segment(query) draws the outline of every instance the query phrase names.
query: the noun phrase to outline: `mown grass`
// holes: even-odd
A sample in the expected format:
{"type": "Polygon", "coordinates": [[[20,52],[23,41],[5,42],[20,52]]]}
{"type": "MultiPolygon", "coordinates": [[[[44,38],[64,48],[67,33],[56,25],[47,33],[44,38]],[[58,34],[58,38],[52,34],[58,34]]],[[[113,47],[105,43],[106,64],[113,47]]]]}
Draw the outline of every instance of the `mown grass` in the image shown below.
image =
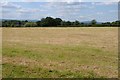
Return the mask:
{"type": "MultiPolygon", "coordinates": [[[[12,77],[17,78],[22,78],[20,77],[24,78],[28,77],[26,78],[34,78],[38,77],[43,78],[47,77],[48,78],[59,78],[57,77],[66,78],[73,78],[71,77],[75,78],[73,77],[80,78],[84,78],[85,76],[79,72],[64,71],[53,70],[45,69],[38,67],[31,68],[29,67],[18,65],[16,65],[7,63],[2,65],[4,66],[3,71],[7,71],[7,73],[3,73],[4,77],[6,77],[6,76],[10,78],[14,78],[12,77]],[[7,66],[9,66],[10,69],[9,70],[7,66]]],[[[97,75],[95,74],[91,71],[90,73],[89,71],[89,75],[85,78],[93,78],[97,75]]]]}
{"type": "MultiPolygon", "coordinates": [[[[24,48],[18,46],[14,47],[10,46],[12,47],[7,47],[6,45],[5,49],[3,45],[3,56],[13,57],[18,56],[19,58],[19,56],[23,57],[22,56],[32,59],[40,60],[43,59],[49,59],[54,61],[57,60],[55,61],[60,60],[58,61],[63,60],[77,61],[76,60],[79,62],[87,63],[88,65],[88,63],[92,64],[89,62],[93,60],[94,63],[94,60],[92,59],[97,59],[96,63],[97,61],[101,61],[101,63],[104,63],[100,60],[108,60],[108,63],[110,59],[111,60],[114,62],[115,61],[114,58],[116,58],[116,54],[112,54],[112,52],[106,51],[104,51],[100,49],[92,47],[78,46],[66,46],[68,45],[64,46],[47,44],[42,45],[44,44],[42,44],[35,47],[35,46],[33,47],[36,49],[32,49],[34,48],[30,46],[26,48],[22,47],[24,48]],[[87,60],[87,59],[91,59],[92,60],[87,60]]],[[[105,65],[107,63],[106,61],[105,65]]]]}
{"type": "MultiPolygon", "coordinates": [[[[62,29],[58,37],[58,29],[52,31],[51,29],[45,29],[48,31],[42,30],[43,29],[37,31],[34,29],[28,29],[26,30],[18,29],[22,31],[18,32],[18,30],[17,30],[13,28],[5,28],[5,30],[3,30],[4,35],[3,36],[3,46],[2,50],[3,60],[3,71],[3,77],[6,78],[14,77],[15,78],[26,78],[24,77],[33,78],[60,78],[58,77],[65,78],[106,78],[117,77],[118,74],[117,69],[118,64],[116,63],[118,62],[117,55],[118,55],[116,49],[117,51],[116,41],[112,41],[114,42],[110,44],[107,43],[112,42],[111,38],[112,39],[117,39],[115,35],[114,34],[112,34],[112,38],[109,34],[108,36],[107,34],[116,32],[116,30],[108,29],[105,36],[99,34],[97,35],[102,37],[98,38],[100,37],[94,38],[96,37],[94,33],[90,34],[90,36],[95,36],[91,39],[89,36],[89,29],[83,29],[83,31],[86,31],[84,35],[82,32],[79,32],[80,28],[76,29],[62,29]],[[98,40],[100,39],[104,40],[103,37],[107,37],[108,41],[105,39],[105,41],[106,42],[98,40]],[[99,41],[100,46],[104,46],[102,48],[95,44],[99,41]],[[51,40],[49,43],[42,39],[48,39],[48,41],[51,40]],[[90,40],[86,40],[84,44],[84,39],[88,39],[90,40]],[[30,34],[26,33],[27,30],[30,34]],[[68,32],[72,30],[72,33],[68,32]],[[67,37],[68,38],[64,40],[65,37],[67,37]],[[78,39],[82,40],[80,41],[80,43],[78,39]],[[67,39],[71,38],[70,39],[70,40],[67,39]],[[36,34],[31,34],[34,33],[36,34]],[[47,34],[50,33],[52,34],[47,34]],[[60,41],[58,40],[61,39],[60,41]]],[[[103,28],[102,30],[101,28],[101,32],[104,32],[103,28]]],[[[90,29],[91,31],[95,31],[96,29],[94,30],[90,29]]]]}
{"type": "Polygon", "coordinates": [[[79,46],[68,46],[52,45],[48,44],[44,45],[43,44],[41,45],[37,45],[40,46],[35,48],[37,49],[32,49],[34,48],[30,46],[26,48],[18,47],[20,46],[12,47],[13,46],[9,47],[4,45],[3,48],[3,56],[6,57],[4,58],[9,57],[9,58],[7,59],[12,61],[5,61],[5,64],[7,65],[3,65],[3,77],[81,77],[79,78],[88,77],[100,77],[105,75],[96,74],[98,73],[94,71],[95,68],[98,69],[97,71],[101,70],[101,73],[103,69],[105,74],[106,73],[108,69],[111,73],[116,67],[109,68],[109,66],[105,66],[106,65],[110,65],[114,66],[117,64],[113,62],[116,62],[115,57],[116,59],[116,55],[109,53],[111,52],[106,51],[106,52],[96,48],[91,47],[79,46]],[[32,63],[26,61],[25,64],[26,65],[22,64],[22,65],[18,65],[24,62],[24,60],[22,61],[16,60],[20,58],[24,58],[25,60],[29,59],[34,61],[36,62],[30,62],[32,63]],[[36,71],[36,69],[38,69],[41,68],[43,69],[41,73],[41,71],[36,71]],[[6,70],[10,70],[8,69],[13,69],[15,71],[10,71],[10,73],[6,70]],[[25,71],[30,71],[30,73],[26,75],[25,71]],[[34,66],[28,70],[28,69],[24,67],[27,67],[29,68],[30,66],[34,66]],[[39,64],[46,64],[46,67],[45,67],[39,64]],[[53,70],[50,75],[49,69],[50,70],[53,69],[51,70],[53,70]],[[20,70],[19,67],[23,70],[24,70],[23,72],[20,70]],[[13,64],[17,67],[12,67],[13,65],[13,64]],[[33,71],[36,73],[31,74],[32,72],[33,71]],[[15,60],[11,60],[12,59],[14,59],[15,57],[15,60]],[[24,65],[24,66],[23,69],[22,66],[24,65]],[[107,57],[102,57],[105,56],[107,57]],[[45,71],[47,70],[48,72],[45,71]],[[42,75],[37,75],[40,74],[42,75]],[[105,70],[106,68],[107,70],[105,70]],[[44,50],[45,49],[47,50],[44,50]],[[108,55],[110,56],[107,56],[108,55]],[[111,56],[113,57],[110,57],[111,56]],[[11,68],[10,67],[11,65],[11,68]],[[103,67],[104,66],[104,69],[103,67]],[[80,68],[82,69],[79,69],[80,68]]]}

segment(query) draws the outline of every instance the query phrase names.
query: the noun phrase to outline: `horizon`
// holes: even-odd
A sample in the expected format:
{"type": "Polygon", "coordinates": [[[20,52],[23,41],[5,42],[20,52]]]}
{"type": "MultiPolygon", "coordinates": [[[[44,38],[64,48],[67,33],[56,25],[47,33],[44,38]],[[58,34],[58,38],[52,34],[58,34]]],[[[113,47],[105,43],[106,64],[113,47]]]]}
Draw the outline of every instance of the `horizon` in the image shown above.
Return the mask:
{"type": "MultiPolygon", "coordinates": [[[[42,20],[32,19],[0,19],[1,20],[15,20],[26,21],[24,20],[31,21],[40,21],[42,20]]],[[[117,20],[113,21],[105,21],[107,22],[103,21],[105,22],[101,21],[100,23],[113,22],[118,21],[120,20],[117,20]]],[[[88,22],[93,20],[87,20],[85,21],[79,21],[80,22],[88,22]]],[[[69,20],[65,20],[61,19],[64,21],[68,21],[73,22],[78,20],[71,21],[69,20]]],[[[95,19],[94,20],[95,20],[99,23],[100,22],[95,19]]],[[[50,17],[49,15],[48,17],[50,17]]],[[[56,18],[58,18],[57,16],[56,18]]],[[[46,17],[45,16],[45,18],[46,18],[46,17]]]]}
{"type": "Polygon", "coordinates": [[[118,19],[118,3],[116,2],[73,2],[69,3],[65,2],[3,2],[5,3],[0,3],[2,7],[2,19],[20,20],[41,20],[41,18],[45,18],[47,16],[55,18],[61,18],[62,20],[69,21],[73,21],[77,20],[81,22],[84,21],[90,21],[94,19],[98,22],[110,22],[117,21],[118,19]]]}

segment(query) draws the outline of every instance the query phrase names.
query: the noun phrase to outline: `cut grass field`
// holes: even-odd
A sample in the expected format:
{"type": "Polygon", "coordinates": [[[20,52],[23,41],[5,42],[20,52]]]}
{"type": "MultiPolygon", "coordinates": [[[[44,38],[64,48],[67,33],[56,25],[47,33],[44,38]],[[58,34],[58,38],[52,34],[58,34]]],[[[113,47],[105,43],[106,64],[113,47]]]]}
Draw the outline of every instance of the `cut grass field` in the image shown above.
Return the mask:
{"type": "Polygon", "coordinates": [[[3,43],[2,48],[2,59],[3,64],[2,62],[3,69],[2,67],[3,75],[1,75],[5,78],[11,78],[9,77],[18,78],[25,78],[23,77],[32,78],[60,78],[58,77],[65,78],[113,78],[117,78],[118,76],[118,28],[107,28],[109,27],[104,28],[100,28],[96,27],[97,28],[2,28],[3,35],[2,42],[3,43]]]}

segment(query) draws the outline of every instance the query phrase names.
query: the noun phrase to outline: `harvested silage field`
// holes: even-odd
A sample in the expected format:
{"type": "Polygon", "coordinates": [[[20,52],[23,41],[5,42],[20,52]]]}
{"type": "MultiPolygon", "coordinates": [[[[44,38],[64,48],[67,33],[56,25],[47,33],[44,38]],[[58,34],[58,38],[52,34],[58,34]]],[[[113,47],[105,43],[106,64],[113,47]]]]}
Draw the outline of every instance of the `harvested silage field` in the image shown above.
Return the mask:
{"type": "Polygon", "coordinates": [[[2,28],[2,64],[3,78],[52,78],[103,78],[117,78],[118,76],[118,28],[108,27],[97,27],[87,28],[83,27],[79,28],[78,27],[74,28],[58,28],[60,27],[54,28],[55,27],[49,28],[39,28],[35,27],[37,28],[2,28]]]}

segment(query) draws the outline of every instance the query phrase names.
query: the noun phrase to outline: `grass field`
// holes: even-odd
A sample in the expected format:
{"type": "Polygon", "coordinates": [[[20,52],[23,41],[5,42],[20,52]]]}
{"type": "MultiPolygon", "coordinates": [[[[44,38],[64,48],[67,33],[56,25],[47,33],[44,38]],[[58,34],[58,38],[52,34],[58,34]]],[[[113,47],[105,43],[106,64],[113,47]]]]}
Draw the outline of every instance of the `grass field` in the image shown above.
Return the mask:
{"type": "Polygon", "coordinates": [[[3,35],[2,42],[2,55],[3,55],[2,59],[3,59],[2,63],[3,69],[2,67],[3,75],[1,75],[5,78],[11,78],[9,77],[18,78],[22,78],[26,77],[33,78],[56,78],[60,77],[64,78],[73,78],[71,77],[78,78],[117,78],[118,76],[118,28],[107,28],[109,27],[104,28],[100,28],[96,27],[97,28],[2,28],[3,35]]]}

